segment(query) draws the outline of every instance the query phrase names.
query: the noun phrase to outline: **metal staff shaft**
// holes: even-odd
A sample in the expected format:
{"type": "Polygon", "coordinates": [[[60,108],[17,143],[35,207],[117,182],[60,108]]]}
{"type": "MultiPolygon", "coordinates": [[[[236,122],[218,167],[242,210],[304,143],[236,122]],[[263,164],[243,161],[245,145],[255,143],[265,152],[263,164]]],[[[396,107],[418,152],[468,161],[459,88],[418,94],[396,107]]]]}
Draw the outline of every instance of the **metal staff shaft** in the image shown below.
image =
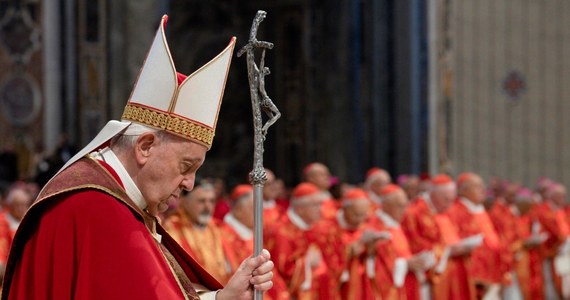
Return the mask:
{"type": "MultiPolygon", "coordinates": [[[[265,17],[267,12],[259,10],[255,17],[251,29],[248,44],[243,47],[238,53],[238,57],[247,52],[247,65],[253,116],[254,132],[254,147],[253,168],[249,175],[250,182],[254,188],[254,255],[256,256],[260,254],[263,248],[263,188],[267,178],[263,163],[264,142],[267,131],[270,126],[274,124],[281,114],[267,94],[265,87],[264,77],[270,74],[269,68],[265,67],[264,62],[266,49],[271,49],[273,46],[272,42],[258,41],[256,37],[258,27],[265,17]],[[261,47],[262,51],[259,67],[256,65],[254,50],[261,47]],[[264,125],[261,110],[263,110],[269,118],[264,125]]],[[[263,293],[255,290],[254,299],[258,300],[263,299],[263,293]]]]}

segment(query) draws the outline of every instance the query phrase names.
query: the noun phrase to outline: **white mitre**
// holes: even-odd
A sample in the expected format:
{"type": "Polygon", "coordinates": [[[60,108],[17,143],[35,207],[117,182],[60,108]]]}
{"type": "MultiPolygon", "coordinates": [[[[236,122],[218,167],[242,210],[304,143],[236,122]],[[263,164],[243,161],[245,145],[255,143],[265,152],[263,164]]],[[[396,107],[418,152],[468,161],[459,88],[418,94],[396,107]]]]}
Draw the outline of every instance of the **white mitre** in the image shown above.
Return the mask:
{"type": "Polygon", "coordinates": [[[232,37],[228,46],[220,53],[210,61],[187,77],[177,72],[166,40],[165,29],[168,17],[164,14],[153,41],[120,121],[110,120],[92,141],[65,164],[58,173],[87,154],[99,148],[113,137],[127,129],[130,124],[136,123],[166,131],[205,146],[210,149],[212,144],[216,125],[236,38],[232,37]]]}

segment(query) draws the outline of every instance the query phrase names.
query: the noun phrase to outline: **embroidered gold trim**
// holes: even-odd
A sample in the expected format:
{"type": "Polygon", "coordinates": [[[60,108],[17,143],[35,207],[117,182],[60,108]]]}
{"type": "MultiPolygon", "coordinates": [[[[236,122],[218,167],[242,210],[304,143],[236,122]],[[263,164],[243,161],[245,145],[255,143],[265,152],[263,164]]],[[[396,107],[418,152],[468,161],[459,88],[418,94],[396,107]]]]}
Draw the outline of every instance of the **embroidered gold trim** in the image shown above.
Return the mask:
{"type": "Polygon", "coordinates": [[[209,149],[212,144],[214,136],[214,130],[201,125],[163,112],[157,111],[147,108],[127,104],[124,111],[122,118],[123,119],[145,124],[153,127],[162,129],[183,137],[193,140],[204,145],[209,149]]]}

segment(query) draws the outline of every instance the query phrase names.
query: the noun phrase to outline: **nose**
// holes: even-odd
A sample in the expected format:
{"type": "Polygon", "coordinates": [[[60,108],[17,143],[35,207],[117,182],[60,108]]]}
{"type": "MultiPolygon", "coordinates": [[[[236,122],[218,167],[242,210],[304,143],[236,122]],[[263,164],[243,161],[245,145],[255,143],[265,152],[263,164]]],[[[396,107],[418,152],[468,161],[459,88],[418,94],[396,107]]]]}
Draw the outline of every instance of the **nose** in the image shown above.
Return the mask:
{"type": "Polygon", "coordinates": [[[182,189],[189,191],[190,191],[193,189],[195,182],[195,174],[193,174],[189,175],[183,176],[183,178],[180,185],[182,189]]]}

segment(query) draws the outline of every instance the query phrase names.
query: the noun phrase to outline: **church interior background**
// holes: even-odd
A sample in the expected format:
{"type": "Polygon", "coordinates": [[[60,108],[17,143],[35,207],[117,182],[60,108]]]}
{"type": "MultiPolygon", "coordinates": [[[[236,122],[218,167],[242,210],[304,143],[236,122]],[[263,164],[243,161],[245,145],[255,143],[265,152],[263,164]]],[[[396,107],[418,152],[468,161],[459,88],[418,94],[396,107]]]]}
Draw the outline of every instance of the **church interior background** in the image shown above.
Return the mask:
{"type": "MultiPolygon", "coordinates": [[[[271,1],[123,0],[0,0],[0,148],[13,147],[18,154],[20,170],[27,170],[35,152],[54,150],[64,139],[80,148],[93,137],[108,120],[119,118],[162,14],[169,14],[167,37],[178,72],[189,74],[217,54],[233,35],[237,36],[236,50],[246,44],[252,19],[259,8],[268,13],[257,37],[275,43],[275,48],[267,53],[266,61],[272,72],[266,79],[267,90],[283,116],[270,131],[266,141],[265,164],[291,185],[299,181],[303,166],[312,161],[324,162],[343,181],[355,183],[362,180],[367,169],[373,166],[385,168],[393,175],[445,172],[453,174],[467,170],[481,173],[484,177],[501,176],[529,184],[540,176],[550,176],[568,184],[570,180],[570,124],[564,113],[570,112],[570,72],[568,55],[570,48],[570,5],[561,0],[545,3],[529,0],[480,1],[465,3],[459,0],[422,1],[418,0],[277,0],[271,1]]],[[[226,178],[229,184],[244,180],[252,165],[253,141],[251,108],[245,58],[234,57],[225,92],[214,143],[200,174],[226,178]]]]}

